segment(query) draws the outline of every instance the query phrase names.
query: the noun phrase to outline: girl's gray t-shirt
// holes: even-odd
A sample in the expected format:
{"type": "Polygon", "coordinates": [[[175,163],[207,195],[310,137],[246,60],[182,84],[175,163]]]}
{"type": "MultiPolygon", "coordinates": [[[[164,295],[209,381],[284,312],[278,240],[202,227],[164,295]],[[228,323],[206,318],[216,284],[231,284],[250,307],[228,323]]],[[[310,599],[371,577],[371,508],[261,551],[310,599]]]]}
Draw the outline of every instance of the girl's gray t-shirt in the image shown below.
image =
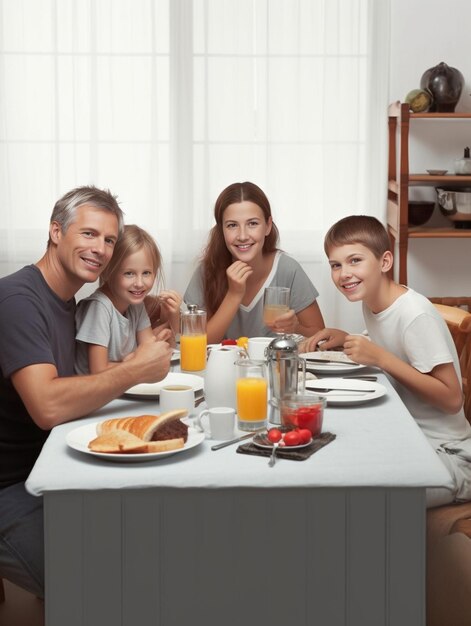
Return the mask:
{"type": "Polygon", "coordinates": [[[76,348],[75,371],[79,374],[89,374],[88,359],[88,344],[100,345],[108,348],[108,361],[121,362],[126,356],[137,348],[137,332],[150,326],[150,321],[143,303],[138,305],[130,305],[124,316],[119,312],[108,297],[98,289],[90,296],[80,301],[77,306],[76,317],[76,348]]]}

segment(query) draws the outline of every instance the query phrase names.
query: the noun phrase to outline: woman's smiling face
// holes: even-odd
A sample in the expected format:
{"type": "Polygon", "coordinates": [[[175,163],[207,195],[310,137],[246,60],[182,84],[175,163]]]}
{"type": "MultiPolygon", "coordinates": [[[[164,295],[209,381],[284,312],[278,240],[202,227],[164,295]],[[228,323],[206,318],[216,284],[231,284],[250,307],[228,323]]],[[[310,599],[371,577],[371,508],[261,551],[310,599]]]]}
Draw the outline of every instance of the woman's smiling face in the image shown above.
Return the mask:
{"type": "Polygon", "coordinates": [[[234,260],[239,260],[250,263],[262,256],[265,238],[269,233],[271,229],[271,218],[266,222],[262,209],[255,203],[248,201],[231,204],[224,210],[222,224],[223,233],[226,245],[234,260]]]}

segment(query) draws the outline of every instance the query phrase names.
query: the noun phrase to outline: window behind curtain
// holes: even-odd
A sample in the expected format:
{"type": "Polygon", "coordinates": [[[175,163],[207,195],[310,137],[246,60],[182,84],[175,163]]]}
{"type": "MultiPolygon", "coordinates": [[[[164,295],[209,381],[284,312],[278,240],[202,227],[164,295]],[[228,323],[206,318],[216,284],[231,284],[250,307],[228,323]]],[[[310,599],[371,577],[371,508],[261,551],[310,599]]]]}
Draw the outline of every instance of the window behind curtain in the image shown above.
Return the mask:
{"type": "Polygon", "coordinates": [[[0,274],[4,274],[28,262],[34,262],[44,252],[49,217],[55,200],[74,186],[91,183],[110,189],[119,196],[128,223],[139,223],[156,237],[166,261],[167,282],[182,290],[187,277],[212,225],[212,210],[217,194],[234,181],[251,180],[265,189],[282,235],[281,246],[302,261],[319,258],[323,233],[332,222],[348,213],[382,211],[377,201],[382,180],[381,159],[373,158],[383,138],[373,130],[385,127],[386,105],[382,80],[388,61],[378,34],[387,30],[387,0],[92,0],[0,0],[0,274]],[[371,115],[373,102],[380,114],[371,115]],[[172,272],[177,264],[186,269],[172,272]]]}

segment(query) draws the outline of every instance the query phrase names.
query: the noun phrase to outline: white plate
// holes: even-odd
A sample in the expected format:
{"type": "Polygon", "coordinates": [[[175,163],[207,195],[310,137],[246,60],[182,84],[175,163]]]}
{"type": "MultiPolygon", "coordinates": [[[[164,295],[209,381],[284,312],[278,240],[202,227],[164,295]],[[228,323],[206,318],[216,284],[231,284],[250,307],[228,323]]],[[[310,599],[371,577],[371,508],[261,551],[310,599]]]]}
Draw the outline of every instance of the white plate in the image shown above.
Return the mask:
{"type": "Polygon", "coordinates": [[[188,438],[183,448],[169,451],[145,453],[127,454],[102,453],[93,451],[88,448],[88,443],[92,440],[97,437],[96,427],[98,422],[94,422],[74,429],[66,435],[66,442],[68,446],[76,450],[92,456],[102,458],[109,461],[126,463],[139,462],[144,462],[159,459],[183,452],[192,448],[200,444],[204,439],[204,433],[200,433],[190,426],[188,432],[188,438]]]}
{"type": "Polygon", "coordinates": [[[180,351],[175,349],[174,348],[171,358],[171,363],[176,363],[180,361],[180,351]]]}
{"type": "Polygon", "coordinates": [[[169,385],[185,385],[190,386],[195,390],[196,395],[204,389],[204,380],[202,377],[195,375],[183,373],[177,373],[171,372],[162,381],[155,383],[142,383],[129,388],[124,394],[125,397],[140,399],[155,399],[159,397],[161,387],[169,385]]]}
{"type": "Polygon", "coordinates": [[[341,352],[335,351],[316,351],[314,352],[302,353],[298,356],[306,360],[306,368],[317,373],[328,373],[337,374],[353,372],[360,370],[367,366],[356,364],[341,352]],[[317,361],[317,359],[328,360],[335,360],[335,363],[326,362],[325,364],[317,361]],[[316,359],[316,361],[310,361],[310,359],[316,359]]]}
{"type": "MultiPolygon", "coordinates": [[[[252,440],[255,445],[260,448],[269,449],[273,448],[273,443],[266,443],[266,436],[263,434],[256,434],[252,440]]],[[[312,442],[312,437],[311,440],[307,443],[294,446],[281,445],[277,448],[280,450],[295,450],[309,446],[312,442]]]]}
{"type": "Polygon", "coordinates": [[[385,395],[387,391],[385,387],[378,383],[368,381],[338,378],[325,378],[306,381],[306,390],[310,391],[326,399],[327,404],[353,404],[369,402],[385,395]],[[332,389],[335,391],[323,392],[317,390],[321,388],[327,388],[332,389]]]}

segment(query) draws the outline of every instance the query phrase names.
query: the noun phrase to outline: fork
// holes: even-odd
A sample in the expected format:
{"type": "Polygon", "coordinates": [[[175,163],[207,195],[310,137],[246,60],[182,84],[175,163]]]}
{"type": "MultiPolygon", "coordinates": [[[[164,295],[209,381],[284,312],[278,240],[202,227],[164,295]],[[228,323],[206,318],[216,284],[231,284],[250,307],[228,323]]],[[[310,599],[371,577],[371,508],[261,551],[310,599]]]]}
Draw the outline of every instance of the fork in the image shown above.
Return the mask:
{"type": "Polygon", "coordinates": [[[278,447],[280,442],[275,442],[274,444],[273,442],[272,452],[268,463],[269,467],[273,467],[276,461],[276,451],[278,447]]]}

